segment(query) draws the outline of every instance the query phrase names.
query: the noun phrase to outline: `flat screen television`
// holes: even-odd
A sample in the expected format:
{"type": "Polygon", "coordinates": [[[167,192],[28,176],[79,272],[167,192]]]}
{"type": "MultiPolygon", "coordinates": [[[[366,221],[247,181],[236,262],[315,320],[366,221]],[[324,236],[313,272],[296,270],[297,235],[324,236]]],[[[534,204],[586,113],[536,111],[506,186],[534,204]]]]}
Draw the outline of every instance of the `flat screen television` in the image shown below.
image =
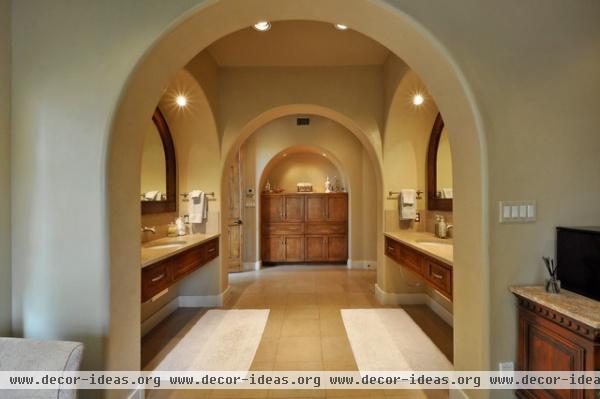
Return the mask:
{"type": "Polygon", "coordinates": [[[600,300],[600,226],[596,227],[557,227],[557,244],[556,248],[557,270],[557,274],[558,278],[561,282],[561,287],[565,289],[596,300],[600,300]]]}

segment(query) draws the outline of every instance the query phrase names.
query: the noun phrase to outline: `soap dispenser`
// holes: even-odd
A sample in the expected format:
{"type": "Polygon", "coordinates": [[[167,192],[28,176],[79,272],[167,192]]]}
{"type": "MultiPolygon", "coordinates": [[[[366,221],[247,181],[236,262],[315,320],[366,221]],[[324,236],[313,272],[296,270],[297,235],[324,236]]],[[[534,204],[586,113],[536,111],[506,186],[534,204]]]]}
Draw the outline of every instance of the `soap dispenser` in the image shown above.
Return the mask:
{"type": "Polygon", "coordinates": [[[445,238],[447,237],[447,225],[443,216],[441,219],[439,223],[438,231],[439,233],[439,237],[444,239],[445,238]]]}
{"type": "Polygon", "coordinates": [[[440,237],[439,228],[440,223],[441,219],[442,218],[438,215],[435,216],[434,234],[436,237],[440,237]]]}
{"type": "Polygon", "coordinates": [[[186,235],[186,228],[185,223],[184,223],[182,218],[180,217],[176,219],[175,223],[177,230],[177,234],[178,236],[182,236],[186,235]]]}

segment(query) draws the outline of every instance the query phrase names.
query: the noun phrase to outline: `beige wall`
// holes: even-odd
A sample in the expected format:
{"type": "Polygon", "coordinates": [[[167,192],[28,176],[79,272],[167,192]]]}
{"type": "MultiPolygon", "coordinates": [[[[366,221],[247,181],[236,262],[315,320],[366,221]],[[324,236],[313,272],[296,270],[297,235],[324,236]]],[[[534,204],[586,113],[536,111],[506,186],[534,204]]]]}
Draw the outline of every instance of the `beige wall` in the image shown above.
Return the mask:
{"type": "Polygon", "coordinates": [[[299,153],[293,153],[285,156],[281,155],[275,161],[270,170],[265,177],[270,182],[272,186],[283,189],[287,192],[292,193],[297,190],[297,183],[302,182],[307,182],[312,184],[313,192],[325,192],[325,181],[328,176],[333,185],[334,177],[337,177],[338,185],[344,186],[343,178],[340,172],[327,158],[320,154],[307,152],[301,152],[299,153]]]}
{"type": "Polygon", "coordinates": [[[0,185],[1,189],[0,202],[0,336],[8,336],[11,330],[11,237],[10,208],[11,190],[10,173],[11,168],[10,161],[10,93],[11,61],[11,36],[10,32],[11,26],[11,0],[0,0],[0,7],[0,185]]]}
{"type": "MultiPolygon", "coordinates": [[[[337,123],[325,118],[312,115],[310,126],[296,126],[296,115],[277,119],[267,124],[255,132],[242,146],[243,169],[245,188],[254,188],[262,191],[261,182],[265,181],[263,173],[268,166],[270,173],[274,173],[279,166],[288,162],[271,163],[274,157],[281,157],[282,151],[301,147],[309,147],[315,151],[326,152],[330,161],[335,165],[328,164],[329,171],[334,166],[347,181],[349,191],[350,211],[349,257],[355,261],[376,261],[376,226],[373,222],[376,218],[376,201],[377,193],[373,186],[374,173],[362,145],[352,133],[337,123]]],[[[259,251],[260,245],[257,233],[257,222],[260,209],[257,203],[257,208],[245,208],[244,233],[244,262],[255,262],[260,260],[259,251]]],[[[316,162],[322,162],[323,156],[315,154],[316,162]]],[[[315,160],[308,160],[303,154],[302,165],[315,160]]],[[[295,191],[295,180],[292,180],[291,192],[295,191]]],[[[288,156],[292,160],[292,164],[298,164],[293,160],[294,154],[288,156]]]]}
{"type": "MultiPolygon", "coordinates": [[[[542,282],[541,254],[552,253],[555,225],[599,224],[600,180],[600,136],[593,134],[599,123],[597,90],[591,89],[600,86],[600,28],[597,23],[600,6],[597,2],[547,2],[541,8],[537,2],[480,2],[469,0],[436,3],[390,0],[381,8],[379,2],[352,0],[302,4],[276,1],[220,2],[198,14],[187,13],[191,20],[175,27],[174,22],[200,1],[123,0],[117,9],[99,1],[91,11],[88,3],[13,2],[13,197],[20,200],[12,206],[13,227],[14,323],[17,331],[33,337],[83,339],[87,344],[86,365],[129,368],[138,363],[139,332],[131,325],[139,321],[139,239],[139,167],[133,167],[141,155],[141,136],[127,134],[127,126],[136,125],[149,116],[166,82],[195,54],[213,40],[265,16],[275,18],[320,18],[331,22],[343,15],[350,23],[402,56],[427,84],[447,122],[453,151],[456,230],[456,289],[460,296],[455,299],[455,357],[457,368],[496,367],[499,360],[514,360],[516,349],[516,304],[506,286],[542,282]],[[498,200],[535,199],[539,203],[537,223],[501,226],[496,220],[498,200]],[[90,47],[103,52],[102,64],[90,47]],[[74,245],[72,232],[80,232],[74,245]],[[159,40],[167,27],[174,27],[159,40]]],[[[356,96],[345,99],[353,111],[362,107],[356,96]]],[[[377,129],[363,129],[375,141],[377,129]]],[[[251,107],[248,116],[261,111],[251,107]]]]}

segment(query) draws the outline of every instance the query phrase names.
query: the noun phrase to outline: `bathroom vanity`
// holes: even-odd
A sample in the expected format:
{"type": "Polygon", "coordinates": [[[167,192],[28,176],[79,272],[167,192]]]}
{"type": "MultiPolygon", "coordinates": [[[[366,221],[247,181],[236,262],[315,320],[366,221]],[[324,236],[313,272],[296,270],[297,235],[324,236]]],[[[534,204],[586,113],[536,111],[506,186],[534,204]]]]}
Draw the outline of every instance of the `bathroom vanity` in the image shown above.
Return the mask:
{"type": "Polygon", "coordinates": [[[348,193],[294,193],[292,194],[263,194],[261,198],[261,250],[263,263],[346,263],[348,258],[348,193]]]}
{"type": "Polygon", "coordinates": [[[169,237],[149,242],[142,245],[141,254],[142,265],[141,274],[141,303],[147,302],[155,296],[219,256],[219,234],[195,234],[181,237],[169,237]]]}
{"type": "Polygon", "coordinates": [[[432,234],[428,233],[412,232],[391,232],[385,233],[385,254],[400,265],[409,269],[423,278],[428,284],[450,300],[452,299],[453,287],[453,246],[451,240],[443,240],[435,238],[432,234]]]}

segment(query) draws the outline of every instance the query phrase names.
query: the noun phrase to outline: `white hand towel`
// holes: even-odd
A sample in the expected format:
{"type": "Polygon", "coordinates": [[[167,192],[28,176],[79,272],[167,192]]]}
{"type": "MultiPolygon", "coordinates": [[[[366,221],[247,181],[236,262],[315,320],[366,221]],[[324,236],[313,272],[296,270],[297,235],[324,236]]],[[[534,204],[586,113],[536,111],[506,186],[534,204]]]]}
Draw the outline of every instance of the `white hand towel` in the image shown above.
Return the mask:
{"type": "Polygon", "coordinates": [[[442,188],[442,198],[451,199],[453,198],[453,189],[451,188],[442,188]]]}
{"type": "Polygon", "coordinates": [[[205,196],[203,191],[197,190],[192,190],[188,195],[188,207],[189,223],[203,223],[204,207],[204,202],[205,196]]]}
{"type": "Polygon", "coordinates": [[[416,196],[416,190],[412,189],[404,189],[400,191],[399,200],[399,214],[401,220],[415,220],[417,211],[416,196]]]}
{"type": "Polygon", "coordinates": [[[157,196],[158,196],[160,192],[158,191],[150,191],[145,193],[145,200],[148,201],[152,201],[157,200],[157,196]]]}

